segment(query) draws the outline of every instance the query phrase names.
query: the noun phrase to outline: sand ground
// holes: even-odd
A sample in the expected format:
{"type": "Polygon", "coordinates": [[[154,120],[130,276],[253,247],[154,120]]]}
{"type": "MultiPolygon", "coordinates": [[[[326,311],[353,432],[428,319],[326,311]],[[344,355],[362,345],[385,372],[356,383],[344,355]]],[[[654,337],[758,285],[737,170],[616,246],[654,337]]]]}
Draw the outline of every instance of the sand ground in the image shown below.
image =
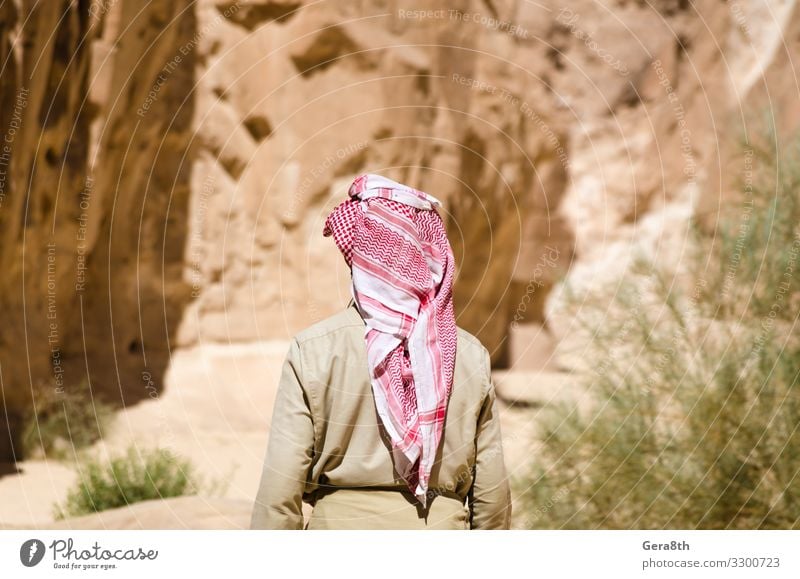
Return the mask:
{"type": "MultiPolygon", "coordinates": [[[[120,453],[133,444],[142,449],[163,447],[191,460],[202,480],[219,485],[214,492],[204,491],[198,496],[143,503],[78,519],[55,522],[53,506],[64,499],[77,480],[78,474],[68,461],[32,460],[19,463],[20,473],[0,477],[0,527],[35,528],[247,528],[252,502],[260,479],[274,397],[283,359],[288,349],[288,341],[271,341],[237,345],[204,345],[176,352],[166,378],[166,388],[156,397],[117,413],[108,435],[88,451],[93,454],[120,453]]],[[[535,456],[536,444],[532,441],[536,415],[544,405],[571,390],[569,375],[550,371],[495,372],[494,378],[501,400],[501,418],[507,467],[510,476],[519,476],[535,456]]]]}

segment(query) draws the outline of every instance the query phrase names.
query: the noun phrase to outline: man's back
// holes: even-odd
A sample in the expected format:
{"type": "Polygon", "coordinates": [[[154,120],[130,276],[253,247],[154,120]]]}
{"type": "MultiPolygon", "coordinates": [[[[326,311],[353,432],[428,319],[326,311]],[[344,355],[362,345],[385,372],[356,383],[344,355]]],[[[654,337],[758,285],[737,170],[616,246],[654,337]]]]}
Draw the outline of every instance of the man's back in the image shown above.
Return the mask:
{"type": "Polygon", "coordinates": [[[510,513],[510,498],[504,465],[499,423],[490,373],[488,352],[475,337],[459,327],[453,388],[448,403],[443,435],[430,480],[427,510],[421,507],[393,467],[390,439],[380,425],[370,384],[364,335],[366,325],[352,302],[346,309],[300,332],[294,337],[281,377],[263,476],[253,513],[252,528],[302,528],[301,497],[315,506],[308,528],[508,528],[510,513]]]}

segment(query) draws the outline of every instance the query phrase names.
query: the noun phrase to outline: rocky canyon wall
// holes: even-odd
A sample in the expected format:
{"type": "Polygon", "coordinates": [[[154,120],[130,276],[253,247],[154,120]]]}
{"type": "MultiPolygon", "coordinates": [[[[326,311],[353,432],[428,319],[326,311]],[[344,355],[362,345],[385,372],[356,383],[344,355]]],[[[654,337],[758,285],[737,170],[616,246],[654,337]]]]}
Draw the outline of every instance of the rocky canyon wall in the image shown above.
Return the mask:
{"type": "Polygon", "coordinates": [[[25,2],[2,3],[2,75],[3,187],[0,197],[0,256],[3,266],[0,291],[0,364],[5,422],[0,454],[9,459],[23,422],[45,397],[90,400],[95,396],[120,404],[131,404],[157,391],[168,360],[169,339],[191,294],[182,278],[190,168],[185,159],[191,132],[194,53],[166,80],[162,68],[194,34],[195,16],[189,2],[81,1],[25,2]]]}
{"type": "MultiPolygon", "coordinates": [[[[201,63],[196,92],[197,155],[193,167],[193,188],[197,193],[187,258],[199,297],[189,308],[180,332],[181,343],[285,337],[343,306],[349,297],[349,275],[334,245],[320,234],[327,213],[347,196],[347,185],[359,172],[378,172],[434,194],[444,201],[448,228],[458,263],[456,298],[460,324],[477,334],[502,359],[508,320],[546,243],[561,249],[561,264],[569,261],[570,233],[555,211],[568,179],[566,124],[545,81],[549,67],[547,48],[528,27],[539,18],[522,7],[457,2],[444,8],[434,2],[420,2],[409,10],[388,2],[332,2],[304,5],[294,2],[199,3],[198,26],[205,32],[198,45],[201,63]],[[526,24],[514,30],[491,24],[519,20],[526,24]]],[[[541,317],[541,305],[529,317],[541,317]]]]}

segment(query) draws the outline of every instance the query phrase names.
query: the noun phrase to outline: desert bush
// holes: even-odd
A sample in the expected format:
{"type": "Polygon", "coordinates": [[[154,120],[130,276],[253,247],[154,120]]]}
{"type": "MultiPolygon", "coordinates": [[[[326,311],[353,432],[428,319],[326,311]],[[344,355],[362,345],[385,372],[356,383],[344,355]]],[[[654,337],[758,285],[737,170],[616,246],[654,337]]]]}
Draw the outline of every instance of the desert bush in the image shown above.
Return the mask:
{"type": "Polygon", "coordinates": [[[596,366],[576,376],[591,394],[591,405],[581,407],[565,402],[551,408],[538,425],[543,448],[530,473],[515,482],[520,500],[518,525],[530,528],[627,528],[779,529],[800,528],[800,341],[797,326],[800,303],[800,136],[781,149],[770,132],[760,145],[742,149],[743,159],[751,158],[753,176],[740,210],[723,215],[711,235],[693,226],[694,257],[684,277],[638,260],[612,297],[592,294],[572,304],[599,357],[596,366]],[[644,293],[655,298],[655,307],[643,298],[644,293]]]}
{"type": "Polygon", "coordinates": [[[64,506],[55,506],[56,518],[74,517],[119,507],[146,500],[175,497],[197,493],[198,486],[192,465],[188,460],[182,459],[165,449],[140,451],[134,446],[130,446],[125,453],[105,460],[90,458],[78,466],[79,482],[69,493],[64,506]]]}
{"type": "Polygon", "coordinates": [[[54,388],[39,388],[31,408],[24,421],[21,439],[21,447],[23,458],[43,458],[66,459],[102,438],[108,429],[114,413],[112,406],[92,395],[87,383],[85,382],[76,387],[58,391],[54,388]]]}

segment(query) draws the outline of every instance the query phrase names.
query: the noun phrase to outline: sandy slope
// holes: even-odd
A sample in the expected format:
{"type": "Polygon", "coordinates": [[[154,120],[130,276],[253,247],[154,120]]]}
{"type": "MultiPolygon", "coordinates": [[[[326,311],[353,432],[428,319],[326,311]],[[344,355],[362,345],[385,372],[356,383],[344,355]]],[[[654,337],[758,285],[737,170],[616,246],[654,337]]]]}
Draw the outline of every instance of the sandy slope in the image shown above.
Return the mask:
{"type": "MultiPolygon", "coordinates": [[[[228,486],[220,493],[141,503],[129,507],[59,523],[53,521],[53,503],[63,500],[78,475],[68,464],[55,461],[27,461],[20,464],[21,473],[0,478],[0,522],[13,527],[115,528],[239,528],[248,526],[251,504],[260,478],[275,391],[282,362],[288,347],[288,342],[261,342],[228,346],[202,346],[176,352],[166,380],[167,388],[157,397],[118,413],[110,435],[90,450],[97,454],[122,452],[132,442],[140,448],[165,447],[191,460],[204,481],[225,480],[228,486]]],[[[502,399],[501,415],[508,474],[519,475],[534,450],[530,440],[536,414],[552,397],[562,395],[569,382],[567,374],[528,372],[496,372],[495,382],[502,399]]]]}

